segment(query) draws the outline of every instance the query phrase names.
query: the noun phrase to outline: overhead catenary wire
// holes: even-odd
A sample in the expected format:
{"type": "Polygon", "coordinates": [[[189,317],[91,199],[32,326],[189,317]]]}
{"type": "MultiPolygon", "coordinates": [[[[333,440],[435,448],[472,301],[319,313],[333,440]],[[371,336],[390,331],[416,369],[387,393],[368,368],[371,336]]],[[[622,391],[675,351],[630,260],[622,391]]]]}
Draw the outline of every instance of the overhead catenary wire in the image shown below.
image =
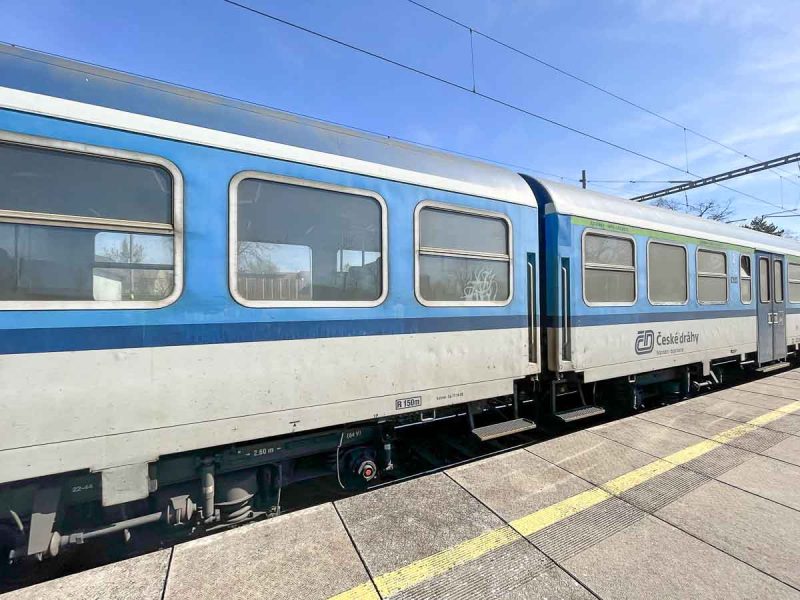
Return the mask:
{"type": "MultiPolygon", "coordinates": [[[[665,122],[671,125],[682,129],[684,134],[684,143],[686,155],[686,170],[688,173],[688,145],[686,139],[687,132],[756,163],[763,161],[730,145],[715,139],[647,107],[586,79],[568,71],[554,64],[479,30],[474,27],[434,9],[416,0],[405,0],[413,5],[463,28],[469,30],[471,37],[476,34],[508,50],[518,54],[560,74],[567,77],[665,122]]],[[[793,175],[777,167],[775,170],[785,173],[790,178],[795,177],[799,180],[788,179],[796,185],[800,186],[800,174],[793,175]]]]}
{"type": "MultiPolygon", "coordinates": [[[[358,46],[269,13],[263,10],[252,7],[234,0],[222,0],[228,4],[322,39],[414,73],[421,76],[452,87],[549,124],[582,136],[597,142],[670,169],[685,172],[682,168],[659,159],[577,128],[482,92],[478,90],[474,91],[468,87],[448,79],[406,64],[370,50],[358,46]]],[[[714,184],[725,189],[763,203],[780,208],[778,205],[732,187],[721,184],[714,184]]],[[[688,172],[693,176],[700,177],[697,173],[688,172]]]]}
{"type": "Polygon", "coordinates": [[[458,89],[539,120],[625,152],[668,168],[684,171],[674,165],[577,128],[573,127],[498,98],[479,91],[474,91],[469,87],[456,82],[398,61],[373,51],[363,48],[263,11],[241,3],[235,0],[222,0],[226,3],[312,35],[319,37],[333,43],[364,54],[438,82],[458,89]]]}

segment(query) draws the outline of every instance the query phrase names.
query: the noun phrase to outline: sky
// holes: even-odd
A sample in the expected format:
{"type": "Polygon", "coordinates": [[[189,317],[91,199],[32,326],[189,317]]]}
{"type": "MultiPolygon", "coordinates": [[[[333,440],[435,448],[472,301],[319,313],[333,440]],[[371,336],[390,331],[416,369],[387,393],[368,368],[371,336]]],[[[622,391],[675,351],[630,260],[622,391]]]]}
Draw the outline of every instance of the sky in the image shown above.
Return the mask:
{"type": "MultiPolygon", "coordinates": [[[[751,164],[751,160],[691,132],[698,132],[761,161],[800,151],[800,4],[795,0],[600,0],[418,0],[425,5],[480,32],[472,35],[466,28],[404,0],[241,0],[237,2],[382,56],[451,83],[457,87],[333,43],[220,0],[4,0],[0,22],[0,41],[59,55],[506,164],[517,170],[576,183],[585,168],[591,189],[628,197],[669,186],[663,181],[692,179],[751,164]],[[492,42],[482,32],[688,128],[674,125],[492,42]],[[649,160],[545,121],[552,120],[655,159],[649,160]],[[544,117],[538,118],[472,93],[473,86],[478,93],[544,117]]],[[[800,168],[797,164],[726,183],[756,199],[716,186],[700,188],[676,199],[681,202],[732,201],[734,220],[800,208],[800,168]]],[[[775,219],[780,226],[800,234],[800,216],[775,219]]]]}

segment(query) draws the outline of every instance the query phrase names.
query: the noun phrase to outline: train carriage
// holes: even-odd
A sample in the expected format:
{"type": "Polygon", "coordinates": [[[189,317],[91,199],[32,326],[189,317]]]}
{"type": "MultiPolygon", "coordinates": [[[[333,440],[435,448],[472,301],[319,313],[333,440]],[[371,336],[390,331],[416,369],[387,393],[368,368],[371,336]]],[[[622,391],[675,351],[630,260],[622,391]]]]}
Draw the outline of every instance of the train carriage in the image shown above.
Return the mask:
{"type": "Polygon", "coordinates": [[[279,511],[281,490],[291,483],[332,474],[344,488],[358,488],[393,468],[398,430],[456,417],[482,441],[534,429],[538,420],[572,422],[616,409],[639,410],[654,396],[680,397],[721,380],[727,370],[783,368],[800,345],[800,243],[513,173],[505,169],[282,112],[0,44],[0,521],[0,558],[48,557],[73,544],[146,525],[211,530],[279,511]]]}
{"type": "Polygon", "coordinates": [[[684,386],[676,391],[685,395],[690,379],[696,386],[719,380],[719,365],[767,367],[794,354],[800,338],[800,244],[794,241],[556,183],[529,179],[540,203],[543,251],[547,368],[554,373],[554,381],[572,377],[584,383],[616,382],[624,385],[610,387],[618,395],[621,389],[630,391],[632,408],[639,407],[645,387],[663,382],[684,386]]]}
{"type": "Polygon", "coordinates": [[[0,425],[0,538],[18,556],[57,553],[60,547],[94,535],[86,523],[116,522],[113,532],[155,520],[181,525],[198,517],[208,525],[232,523],[278,506],[281,486],[335,470],[344,486],[392,467],[391,428],[439,418],[477,401],[515,398],[516,383],[538,373],[536,323],[529,312],[537,283],[531,275],[538,249],[536,200],[528,185],[514,172],[275,111],[5,46],[0,52],[0,366],[3,418],[0,425]]]}

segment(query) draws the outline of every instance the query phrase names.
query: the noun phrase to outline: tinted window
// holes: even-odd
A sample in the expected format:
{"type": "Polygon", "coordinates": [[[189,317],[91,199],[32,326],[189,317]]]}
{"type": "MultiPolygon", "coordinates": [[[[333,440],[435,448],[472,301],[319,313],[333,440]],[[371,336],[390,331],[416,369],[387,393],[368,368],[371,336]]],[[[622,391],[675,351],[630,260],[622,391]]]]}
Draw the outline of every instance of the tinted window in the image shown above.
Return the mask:
{"type": "Polygon", "coordinates": [[[608,304],[621,303],[634,303],[636,298],[635,247],[632,240],[603,234],[587,233],[583,238],[584,278],[584,294],[587,302],[608,304]]]}
{"type": "Polygon", "coordinates": [[[620,238],[594,234],[587,234],[584,239],[584,257],[586,262],[599,265],[614,265],[619,266],[632,267],[634,263],[634,247],[633,243],[630,239],[620,238]]]}
{"type": "Polygon", "coordinates": [[[800,264],[796,263],[788,263],[788,276],[789,284],[788,282],[789,300],[791,302],[800,302],[800,264]]]}
{"type": "Polygon", "coordinates": [[[750,303],[752,298],[752,283],[751,260],[749,256],[740,256],[740,287],[741,301],[744,303],[750,303]]]}
{"type": "Polygon", "coordinates": [[[507,222],[500,218],[447,209],[424,207],[419,212],[419,230],[420,242],[418,262],[418,291],[423,300],[433,302],[460,303],[498,303],[507,301],[510,297],[510,237],[507,222]]]}
{"type": "Polygon", "coordinates": [[[37,226],[0,223],[0,300],[57,301],[151,301],[166,298],[172,293],[174,284],[173,236],[106,232],[81,228],[37,226]]]}
{"type": "Polygon", "coordinates": [[[783,302],[783,265],[782,261],[774,261],[773,265],[774,273],[773,281],[774,283],[774,298],[776,302],[783,302]]]}
{"type": "Polygon", "coordinates": [[[684,247],[661,243],[651,242],[648,248],[648,284],[650,301],[658,303],[673,303],[680,304],[686,302],[688,298],[687,283],[687,270],[686,251],[684,247]]]}
{"type": "Polygon", "coordinates": [[[719,252],[715,252],[704,250],[698,250],[697,255],[697,261],[698,271],[702,273],[711,273],[725,275],[726,273],[726,254],[719,252]]]}
{"type": "Polygon", "coordinates": [[[244,179],[237,188],[237,292],[247,301],[284,301],[354,302],[378,300],[382,294],[382,207],[375,198],[363,195],[257,179],[244,179]]]}
{"type": "Polygon", "coordinates": [[[160,223],[172,223],[172,182],[170,173],[161,167],[96,156],[22,145],[0,143],[0,209],[94,218],[99,218],[160,223]]]}
{"type": "Polygon", "coordinates": [[[769,302],[771,299],[769,280],[769,259],[765,258],[759,258],[759,294],[760,302],[769,302]]]}
{"type": "Polygon", "coordinates": [[[727,258],[725,253],[706,250],[697,250],[697,298],[700,303],[726,303],[728,287],[727,270],[727,258]]]}
{"type": "Polygon", "coordinates": [[[487,217],[471,214],[428,208],[423,208],[420,213],[420,247],[427,248],[451,249],[479,253],[508,254],[508,235],[506,222],[501,219],[487,217]]]}
{"type": "Polygon", "coordinates": [[[164,168],[124,160],[0,142],[0,302],[97,302],[97,308],[104,308],[108,302],[123,303],[159,301],[169,297],[175,289],[175,237],[171,225],[173,219],[172,176],[164,168]],[[126,220],[125,225],[103,222],[99,219],[126,220]],[[10,220],[25,219],[23,223],[10,220]]]}

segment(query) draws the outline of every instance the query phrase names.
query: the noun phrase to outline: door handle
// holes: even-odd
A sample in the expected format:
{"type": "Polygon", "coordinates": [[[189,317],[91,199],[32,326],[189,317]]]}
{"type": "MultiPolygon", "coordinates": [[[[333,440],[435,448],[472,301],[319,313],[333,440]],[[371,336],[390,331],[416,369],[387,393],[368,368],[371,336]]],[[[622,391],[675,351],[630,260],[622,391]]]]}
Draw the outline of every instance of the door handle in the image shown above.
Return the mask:
{"type": "Polygon", "coordinates": [[[536,275],[534,266],[530,261],[527,264],[528,269],[529,287],[529,310],[530,314],[529,337],[529,360],[534,364],[537,360],[537,346],[536,348],[537,339],[534,333],[538,327],[538,319],[537,306],[538,300],[536,296],[536,275]]]}
{"type": "Polygon", "coordinates": [[[569,360],[569,355],[570,338],[568,312],[569,304],[569,284],[568,271],[566,267],[561,266],[562,284],[562,356],[564,360],[569,360]]]}

